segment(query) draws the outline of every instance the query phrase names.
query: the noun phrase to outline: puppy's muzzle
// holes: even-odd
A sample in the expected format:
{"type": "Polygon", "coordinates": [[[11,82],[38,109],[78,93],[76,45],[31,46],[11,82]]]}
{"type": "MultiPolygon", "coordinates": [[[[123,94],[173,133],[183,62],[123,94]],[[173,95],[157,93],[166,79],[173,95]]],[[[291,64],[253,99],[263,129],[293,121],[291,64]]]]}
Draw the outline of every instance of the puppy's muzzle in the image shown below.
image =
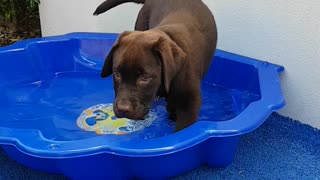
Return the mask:
{"type": "Polygon", "coordinates": [[[128,101],[124,101],[122,100],[116,103],[116,108],[118,113],[117,114],[118,118],[122,118],[126,117],[130,114],[132,114],[133,110],[133,109],[129,102],[128,101]]]}

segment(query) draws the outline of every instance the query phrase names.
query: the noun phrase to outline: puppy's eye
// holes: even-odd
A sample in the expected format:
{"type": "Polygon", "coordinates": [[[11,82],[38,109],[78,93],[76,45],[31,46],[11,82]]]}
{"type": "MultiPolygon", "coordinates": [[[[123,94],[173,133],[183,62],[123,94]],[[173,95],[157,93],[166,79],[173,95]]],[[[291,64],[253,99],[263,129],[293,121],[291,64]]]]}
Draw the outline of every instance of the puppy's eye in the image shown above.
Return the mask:
{"type": "Polygon", "coordinates": [[[146,83],[150,81],[151,80],[151,76],[147,74],[142,74],[141,76],[140,74],[139,81],[145,83],[146,83]]]}

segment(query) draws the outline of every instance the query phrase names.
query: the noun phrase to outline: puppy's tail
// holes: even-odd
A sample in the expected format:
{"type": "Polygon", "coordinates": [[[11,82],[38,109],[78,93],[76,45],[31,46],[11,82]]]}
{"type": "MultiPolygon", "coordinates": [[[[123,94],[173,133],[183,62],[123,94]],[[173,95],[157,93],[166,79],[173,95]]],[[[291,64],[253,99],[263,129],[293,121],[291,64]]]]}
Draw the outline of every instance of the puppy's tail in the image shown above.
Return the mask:
{"type": "Polygon", "coordinates": [[[121,4],[131,2],[142,4],[146,1],[144,0],[106,0],[106,1],[99,5],[95,11],[93,15],[97,16],[98,15],[103,13],[121,4]]]}

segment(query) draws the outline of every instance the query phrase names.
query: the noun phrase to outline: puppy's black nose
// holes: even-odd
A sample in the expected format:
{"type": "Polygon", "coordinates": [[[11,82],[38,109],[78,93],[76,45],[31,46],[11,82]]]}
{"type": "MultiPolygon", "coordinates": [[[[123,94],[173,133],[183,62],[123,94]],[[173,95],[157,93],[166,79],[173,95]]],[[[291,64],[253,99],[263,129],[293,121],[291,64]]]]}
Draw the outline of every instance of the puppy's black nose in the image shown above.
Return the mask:
{"type": "Polygon", "coordinates": [[[119,102],[121,103],[117,103],[117,108],[120,116],[123,117],[127,116],[129,112],[130,113],[132,112],[132,108],[129,103],[123,102],[119,102]]]}

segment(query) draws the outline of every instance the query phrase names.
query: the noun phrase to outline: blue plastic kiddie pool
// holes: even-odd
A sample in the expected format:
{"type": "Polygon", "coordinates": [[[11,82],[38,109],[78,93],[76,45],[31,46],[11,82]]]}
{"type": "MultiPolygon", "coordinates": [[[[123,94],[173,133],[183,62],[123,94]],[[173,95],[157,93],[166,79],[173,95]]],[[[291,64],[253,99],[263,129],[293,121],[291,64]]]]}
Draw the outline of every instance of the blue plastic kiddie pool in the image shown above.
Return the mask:
{"type": "Polygon", "coordinates": [[[132,178],[157,179],[177,176],[201,165],[206,164],[212,167],[225,167],[232,163],[235,156],[240,136],[256,129],[266,120],[271,113],[281,108],[285,105],[280,86],[279,73],[285,69],[280,66],[217,50],[212,65],[202,84],[202,90],[203,102],[199,116],[199,121],[187,128],[177,133],[173,133],[175,123],[169,120],[165,108],[165,103],[162,99],[155,101],[149,115],[149,119],[140,124],[135,124],[129,120],[123,119],[119,121],[115,118],[111,108],[114,97],[112,78],[102,79],[100,73],[104,60],[119,34],[79,33],[72,33],[67,35],[27,40],[0,49],[0,145],[9,156],[18,162],[32,168],[51,173],[62,174],[73,179],[86,179],[90,178],[105,179],[128,179],[132,178]]]}

